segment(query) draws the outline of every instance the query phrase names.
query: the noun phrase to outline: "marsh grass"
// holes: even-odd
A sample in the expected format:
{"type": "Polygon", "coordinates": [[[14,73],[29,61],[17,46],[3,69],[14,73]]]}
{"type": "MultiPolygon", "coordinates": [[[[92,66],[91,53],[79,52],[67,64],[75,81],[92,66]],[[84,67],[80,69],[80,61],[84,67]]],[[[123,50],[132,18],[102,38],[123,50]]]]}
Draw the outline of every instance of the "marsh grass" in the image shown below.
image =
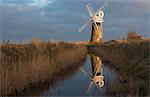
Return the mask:
{"type": "Polygon", "coordinates": [[[30,87],[30,89],[25,89],[16,95],[29,96],[38,96],[42,94],[43,94],[43,92],[47,91],[46,94],[47,95],[51,95],[51,91],[53,91],[53,90],[57,85],[62,84],[60,83],[64,81],[64,80],[72,78],[76,73],[79,69],[81,65],[82,66],[84,64],[86,57],[85,59],[78,62],[78,63],[67,66],[67,68],[62,69],[58,72],[54,74],[53,75],[53,76],[48,79],[44,80],[46,81],[41,81],[37,83],[32,84],[30,87]]]}
{"type": "Polygon", "coordinates": [[[149,94],[149,73],[150,65],[149,67],[150,57],[150,40],[148,39],[144,39],[142,40],[134,40],[122,42],[114,41],[107,42],[103,44],[103,46],[95,48],[96,54],[97,54],[103,58],[103,60],[104,60],[112,64],[112,65],[118,72],[120,76],[119,77],[119,82],[114,85],[115,86],[110,87],[110,88],[109,92],[113,92],[115,95],[116,96],[148,96],[149,94]]]}
{"type": "Polygon", "coordinates": [[[74,44],[61,42],[57,43],[38,41],[32,41],[32,43],[22,44],[11,44],[7,43],[5,44],[1,44],[0,49],[0,70],[0,95],[14,95],[20,91],[26,88],[28,89],[33,83],[37,83],[44,80],[51,78],[55,74],[60,71],[80,61],[85,59],[87,52],[86,47],[81,45],[76,45],[74,44]]]}

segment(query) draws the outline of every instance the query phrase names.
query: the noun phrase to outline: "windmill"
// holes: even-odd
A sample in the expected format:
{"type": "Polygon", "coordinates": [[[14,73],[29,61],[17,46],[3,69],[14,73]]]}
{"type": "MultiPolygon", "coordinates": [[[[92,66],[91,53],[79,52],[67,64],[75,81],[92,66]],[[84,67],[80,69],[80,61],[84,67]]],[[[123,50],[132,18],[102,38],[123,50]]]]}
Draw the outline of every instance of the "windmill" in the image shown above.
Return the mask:
{"type": "Polygon", "coordinates": [[[79,33],[80,32],[85,29],[88,25],[92,23],[92,31],[91,38],[90,42],[92,43],[101,45],[102,44],[103,32],[103,26],[102,28],[103,24],[104,10],[107,4],[107,1],[109,0],[106,0],[103,5],[99,8],[97,12],[95,13],[91,5],[90,4],[89,2],[86,6],[88,11],[91,18],[84,23],[79,29],[79,33]]]}

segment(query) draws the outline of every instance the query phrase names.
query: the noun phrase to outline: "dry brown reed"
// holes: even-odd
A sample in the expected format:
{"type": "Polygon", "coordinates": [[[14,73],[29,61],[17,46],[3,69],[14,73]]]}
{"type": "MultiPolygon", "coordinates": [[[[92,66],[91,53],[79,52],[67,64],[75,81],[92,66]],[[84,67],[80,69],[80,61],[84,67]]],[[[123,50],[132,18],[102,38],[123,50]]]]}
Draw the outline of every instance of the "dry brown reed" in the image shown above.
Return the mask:
{"type": "Polygon", "coordinates": [[[135,40],[124,42],[110,41],[110,43],[108,42],[102,46],[101,47],[93,48],[94,52],[91,52],[97,54],[102,57],[105,61],[110,62],[112,65],[118,72],[121,76],[120,78],[120,82],[121,84],[118,83],[117,85],[119,86],[111,88],[109,89],[114,89],[116,94],[120,96],[148,96],[149,94],[149,68],[150,70],[149,64],[150,60],[149,62],[150,53],[149,55],[150,45],[150,40],[148,39],[144,39],[142,40],[135,40]]]}
{"type": "Polygon", "coordinates": [[[34,83],[39,83],[37,82],[42,81],[50,78],[56,73],[63,69],[64,69],[73,64],[75,64],[80,61],[85,59],[86,57],[87,51],[85,46],[80,45],[76,45],[68,43],[61,42],[57,43],[45,42],[41,42],[32,41],[32,43],[26,44],[4,44],[0,46],[0,61],[1,59],[0,66],[1,67],[0,74],[0,95],[13,95],[21,90],[25,89],[26,88],[30,88],[30,85],[34,83]]]}

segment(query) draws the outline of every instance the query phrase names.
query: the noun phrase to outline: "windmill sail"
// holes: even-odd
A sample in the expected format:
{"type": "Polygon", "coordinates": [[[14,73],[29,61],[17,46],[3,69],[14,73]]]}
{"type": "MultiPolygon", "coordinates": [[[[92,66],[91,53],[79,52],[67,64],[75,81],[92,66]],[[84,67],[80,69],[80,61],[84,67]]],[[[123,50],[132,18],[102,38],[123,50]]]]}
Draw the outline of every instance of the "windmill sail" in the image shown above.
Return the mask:
{"type": "Polygon", "coordinates": [[[90,19],[84,23],[79,29],[79,33],[80,32],[83,30],[91,23],[91,19],[90,19]]]}
{"type": "Polygon", "coordinates": [[[106,6],[107,5],[108,5],[107,1],[108,3],[108,0],[105,0],[104,4],[100,7],[96,13],[97,14],[99,13],[97,12],[104,10],[106,6]]]}
{"type": "Polygon", "coordinates": [[[94,12],[90,4],[88,4],[87,7],[89,13],[95,26],[98,31],[99,31],[99,29],[96,23],[96,20],[94,16],[95,16],[94,12]]]}

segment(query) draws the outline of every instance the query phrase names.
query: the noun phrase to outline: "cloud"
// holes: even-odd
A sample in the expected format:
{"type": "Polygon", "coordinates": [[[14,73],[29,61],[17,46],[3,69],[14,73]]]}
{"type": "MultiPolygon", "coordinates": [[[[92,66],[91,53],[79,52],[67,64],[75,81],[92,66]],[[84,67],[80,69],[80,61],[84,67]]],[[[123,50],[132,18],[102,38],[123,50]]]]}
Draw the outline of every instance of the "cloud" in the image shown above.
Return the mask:
{"type": "Polygon", "coordinates": [[[52,4],[56,1],[58,0],[6,0],[0,3],[0,4],[2,7],[3,11],[7,11],[8,13],[11,12],[11,13],[20,11],[24,12],[22,11],[36,10],[50,5],[51,4],[52,4]]]}
{"type": "Polygon", "coordinates": [[[48,6],[46,5],[51,4],[56,1],[58,0],[4,0],[0,3],[10,5],[14,4],[12,5],[23,5],[36,6],[48,6]]]}
{"type": "Polygon", "coordinates": [[[27,5],[30,6],[36,6],[41,7],[48,6],[48,5],[53,3],[55,0],[33,0],[32,2],[27,5]]]}

